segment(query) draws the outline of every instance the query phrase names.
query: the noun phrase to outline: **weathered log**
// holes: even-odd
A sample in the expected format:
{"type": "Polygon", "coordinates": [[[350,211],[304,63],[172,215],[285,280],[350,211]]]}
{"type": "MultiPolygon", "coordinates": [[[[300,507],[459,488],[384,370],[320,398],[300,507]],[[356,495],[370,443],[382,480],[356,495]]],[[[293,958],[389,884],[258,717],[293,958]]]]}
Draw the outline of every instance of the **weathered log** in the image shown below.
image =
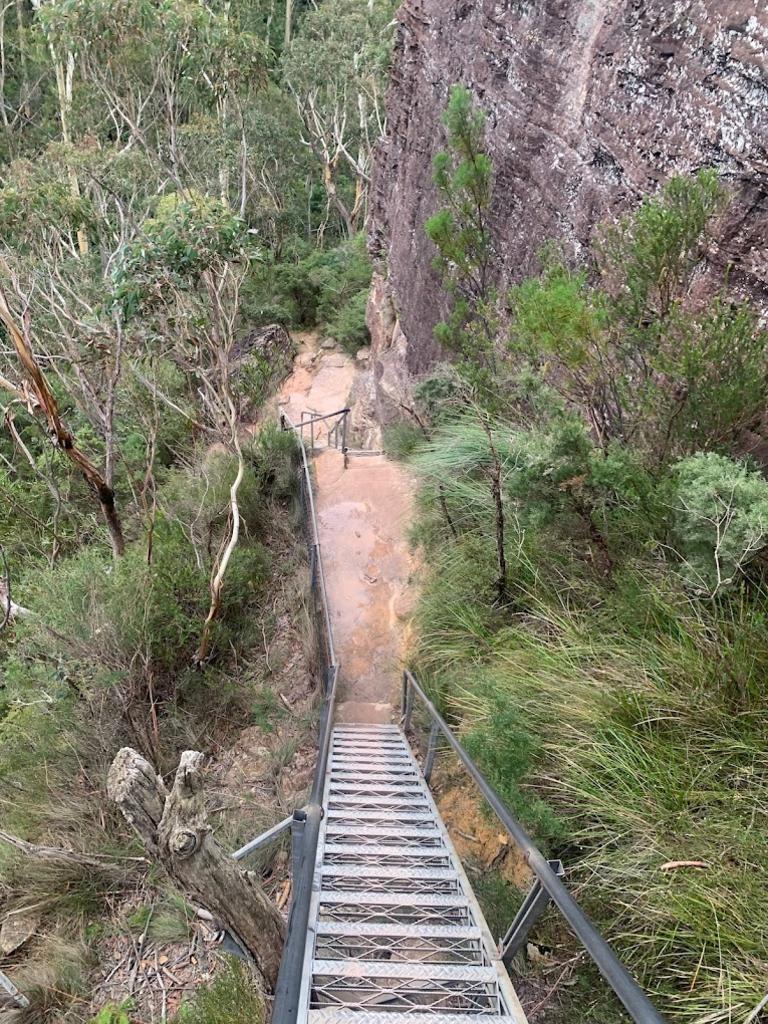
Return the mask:
{"type": "Polygon", "coordinates": [[[139,836],[150,854],[159,861],[181,890],[196,902],[203,904],[253,958],[270,992],[276,982],[285,930],[282,917],[263,892],[256,874],[242,871],[212,835],[205,811],[202,782],[203,754],[189,750],[182,754],[170,794],[149,762],[132,748],[120,749],[108,774],[108,792],[139,836]]]}

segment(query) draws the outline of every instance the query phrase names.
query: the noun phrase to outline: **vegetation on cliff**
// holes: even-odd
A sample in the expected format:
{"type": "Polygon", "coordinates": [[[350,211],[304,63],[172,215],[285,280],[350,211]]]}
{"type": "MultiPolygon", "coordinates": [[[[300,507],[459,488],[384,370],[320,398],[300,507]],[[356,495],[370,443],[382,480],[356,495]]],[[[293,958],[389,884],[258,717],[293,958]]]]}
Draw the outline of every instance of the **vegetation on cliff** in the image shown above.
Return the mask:
{"type": "MultiPolygon", "coordinates": [[[[767,935],[759,880],[766,872],[768,601],[765,554],[768,540],[768,481],[748,446],[766,397],[766,336],[752,307],[729,293],[698,294],[697,273],[707,258],[708,230],[730,199],[713,171],[673,180],[617,223],[607,224],[579,264],[565,258],[553,243],[541,256],[541,273],[505,294],[498,293],[491,214],[493,172],[483,146],[484,122],[465,89],[455,89],[445,121],[450,149],[436,161],[435,181],[442,208],[427,224],[452,311],[437,333],[454,360],[417,385],[419,429],[400,426],[391,443],[409,456],[421,482],[417,537],[428,553],[426,586],[419,610],[416,665],[500,790],[551,855],[564,858],[568,880],[663,1012],[678,1021],[746,1020],[765,995],[767,935]]],[[[579,1019],[617,1020],[618,1010],[599,985],[556,993],[579,1019]]],[[[553,922],[544,933],[557,961],[574,953],[553,922]]]]}

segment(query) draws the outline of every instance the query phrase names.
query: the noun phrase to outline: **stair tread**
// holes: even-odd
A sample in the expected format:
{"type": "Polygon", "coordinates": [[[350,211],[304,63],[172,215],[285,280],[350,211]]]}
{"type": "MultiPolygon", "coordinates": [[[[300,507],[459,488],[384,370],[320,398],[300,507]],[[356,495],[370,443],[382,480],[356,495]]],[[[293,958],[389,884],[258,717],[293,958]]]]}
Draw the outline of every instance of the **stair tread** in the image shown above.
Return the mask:
{"type": "Polygon", "coordinates": [[[415,935],[427,938],[457,938],[478,939],[482,936],[480,929],[474,926],[420,924],[416,925],[381,924],[365,922],[318,922],[317,935],[383,936],[406,937],[415,935]]]}
{"type": "Polygon", "coordinates": [[[427,868],[407,866],[386,866],[379,864],[369,866],[357,864],[349,865],[323,865],[321,869],[323,877],[359,877],[373,880],[377,878],[404,878],[446,880],[458,880],[458,873],[453,868],[427,868]]]}
{"type": "MultiPolygon", "coordinates": [[[[424,1024],[425,1014],[420,1012],[348,1010],[337,1006],[310,1010],[308,1016],[309,1024],[424,1024]]],[[[468,1014],[444,1012],[428,1012],[428,1021],[432,1024],[510,1024],[516,1018],[490,1013],[482,1013],[468,1014]]]]}
{"type": "Polygon", "coordinates": [[[497,982],[498,978],[496,970],[493,966],[458,964],[431,964],[399,962],[388,960],[379,961],[313,960],[312,973],[316,976],[391,978],[413,978],[422,979],[426,977],[439,981],[497,982]]]}
{"type": "Polygon", "coordinates": [[[450,895],[423,893],[408,894],[406,899],[403,894],[382,892],[383,893],[347,893],[321,889],[319,898],[321,903],[348,903],[369,904],[385,906],[400,905],[447,907],[465,907],[469,905],[467,898],[464,894],[450,895]]]}

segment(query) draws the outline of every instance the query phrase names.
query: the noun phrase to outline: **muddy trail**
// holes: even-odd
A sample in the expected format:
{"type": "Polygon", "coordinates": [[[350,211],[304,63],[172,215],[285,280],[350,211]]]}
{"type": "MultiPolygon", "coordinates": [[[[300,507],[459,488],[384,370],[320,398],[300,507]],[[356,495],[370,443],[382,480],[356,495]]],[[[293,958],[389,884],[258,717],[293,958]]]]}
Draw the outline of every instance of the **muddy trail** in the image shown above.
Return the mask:
{"type": "MultiPolygon", "coordinates": [[[[412,577],[415,567],[406,536],[412,517],[412,482],[406,469],[380,453],[348,458],[346,469],[341,451],[328,447],[326,424],[317,424],[314,436],[315,499],[334,639],[340,668],[336,721],[380,723],[393,721],[407,641],[407,619],[413,599],[412,577]]],[[[280,390],[279,403],[296,423],[303,413],[322,415],[345,408],[358,371],[354,359],[340,352],[318,349],[316,338],[304,338],[292,372],[280,390]]]]}

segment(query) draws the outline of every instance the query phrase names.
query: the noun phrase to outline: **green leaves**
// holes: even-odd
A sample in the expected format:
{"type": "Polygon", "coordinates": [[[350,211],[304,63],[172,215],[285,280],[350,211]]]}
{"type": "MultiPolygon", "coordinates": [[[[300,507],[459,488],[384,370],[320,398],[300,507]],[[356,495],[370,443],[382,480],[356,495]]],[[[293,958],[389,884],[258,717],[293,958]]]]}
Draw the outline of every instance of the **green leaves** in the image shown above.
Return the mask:
{"type": "Polygon", "coordinates": [[[749,564],[768,543],[768,483],[762,475],[729,458],[710,452],[693,455],[677,464],[673,471],[671,540],[682,561],[684,577],[697,594],[714,596],[738,583],[749,564]]]}
{"type": "Polygon", "coordinates": [[[714,170],[707,168],[693,177],[680,176],[671,179],[658,197],[646,199],[635,213],[604,229],[598,249],[602,273],[623,317],[631,324],[639,326],[646,317],[665,317],[675,301],[681,298],[688,278],[700,257],[708,226],[725,205],[726,195],[714,170]]]}
{"type": "Polygon", "coordinates": [[[589,348],[605,325],[605,313],[600,297],[587,286],[585,272],[575,273],[558,261],[547,268],[541,277],[529,279],[510,293],[510,303],[515,319],[516,344],[533,359],[553,355],[573,369],[581,366],[587,361],[589,348]]]}
{"type": "Polygon", "coordinates": [[[155,215],[145,220],[140,234],[119,252],[112,272],[113,296],[125,320],[129,320],[138,314],[144,305],[158,296],[165,285],[171,284],[182,289],[191,287],[205,270],[220,263],[250,261],[258,256],[259,251],[243,222],[220,200],[192,192],[187,194],[171,193],[158,200],[155,215]]]}
{"type": "Polygon", "coordinates": [[[491,197],[492,164],[484,148],[485,116],[474,108],[471,92],[462,86],[454,86],[443,119],[452,151],[435,156],[433,178],[442,202],[447,204],[426,221],[425,232],[438,250],[434,263],[452,300],[450,316],[436,326],[435,335],[443,346],[461,356],[464,375],[482,392],[488,391],[489,373],[495,369],[495,350],[499,321],[498,297],[491,278],[492,241],[489,228],[488,215],[491,197]]]}

